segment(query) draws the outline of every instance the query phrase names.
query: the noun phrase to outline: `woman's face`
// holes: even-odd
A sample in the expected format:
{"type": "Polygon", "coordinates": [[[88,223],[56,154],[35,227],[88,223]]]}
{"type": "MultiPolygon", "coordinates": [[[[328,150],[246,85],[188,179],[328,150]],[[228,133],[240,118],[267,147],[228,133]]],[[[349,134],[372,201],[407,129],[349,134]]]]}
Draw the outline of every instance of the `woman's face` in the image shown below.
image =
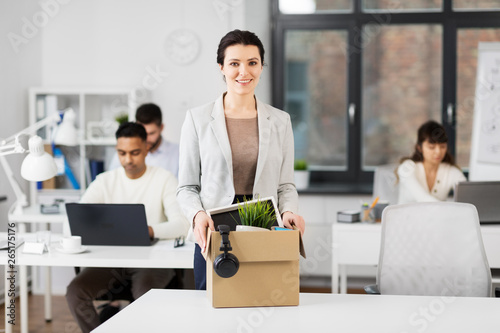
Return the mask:
{"type": "Polygon", "coordinates": [[[249,94],[253,95],[259,81],[263,68],[258,47],[253,45],[246,45],[236,44],[226,48],[225,52],[224,65],[220,65],[220,68],[226,79],[227,89],[228,92],[242,95],[249,94]]]}
{"type": "Polygon", "coordinates": [[[441,163],[445,156],[447,151],[447,143],[431,143],[427,140],[425,140],[422,144],[422,148],[421,146],[424,161],[427,162],[434,164],[438,164],[441,163]]]}

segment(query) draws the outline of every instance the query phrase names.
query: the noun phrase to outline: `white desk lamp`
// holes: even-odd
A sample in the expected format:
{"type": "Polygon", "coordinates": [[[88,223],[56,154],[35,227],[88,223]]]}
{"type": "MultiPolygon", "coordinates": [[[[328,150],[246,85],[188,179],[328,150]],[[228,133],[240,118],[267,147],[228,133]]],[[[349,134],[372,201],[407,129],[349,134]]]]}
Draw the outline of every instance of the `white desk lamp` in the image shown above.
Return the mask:
{"type": "Polygon", "coordinates": [[[76,136],[77,131],[75,126],[76,114],[72,108],[68,108],[64,110],[64,116],[61,123],[59,125],[56,130],[55,138],[54,139],[54,143],[58,145],[72,146],[76,146],[78,144],[77,139],[77,134],[76,136]]]}
{"type": "MultiPolygon", "coordinates": [[[[42,128],[49,125],[56,124],[60,119],[59,112],[51,116],[47,117],[6,139],[0,142],[0,163],[5,171],[10,184],[12,187],[16,196],[16,203],[12,214],[21,214],[23,207],[27,206],[27,198],[16,180],[12,171],[4,155],[19,154],[30,152],[21,165],[21,176],[28,181],[41,181],[49,179],[55,176],[57,172],[57,168],[55,163],[53,157],[44,151],[43,141],[39,136],[35,135],[30,138],[28,133],[33,133],[42,128]]],[[[72,109],[65,110],[69,115],[68,124],[66,129],[57,133],[54,141],[58,144],[75,145],[77,141],[76,136],[77,133],[73,123],[73,129],[71,132],[71,125],[74,121],[75,115],[72,109]]]]}

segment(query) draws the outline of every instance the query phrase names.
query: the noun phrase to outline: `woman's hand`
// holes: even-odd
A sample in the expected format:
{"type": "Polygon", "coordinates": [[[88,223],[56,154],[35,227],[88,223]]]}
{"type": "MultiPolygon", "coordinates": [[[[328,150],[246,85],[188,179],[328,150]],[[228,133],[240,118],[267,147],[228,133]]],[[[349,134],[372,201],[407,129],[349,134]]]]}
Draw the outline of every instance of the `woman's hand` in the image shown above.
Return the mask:
{"type": "Polygon", "coordinates": [[[282,214],[282,219],[284,226],[288,228],[293,229],[292,225],[295,225],[300,231],[303,236],[305,229],[305,223],[303,217],[299,215],[297,215],[291,212],[288,211],[282,214]]]}
{"type": "Polygon", "coordinates": [[[202,254],[205,251],[206,244],[207,226],[214,232],[214,223],[212,219],[203,211],[199,211],[195,216],[194,221],[194,233],[197,244],[200,246],[202,254]]]}

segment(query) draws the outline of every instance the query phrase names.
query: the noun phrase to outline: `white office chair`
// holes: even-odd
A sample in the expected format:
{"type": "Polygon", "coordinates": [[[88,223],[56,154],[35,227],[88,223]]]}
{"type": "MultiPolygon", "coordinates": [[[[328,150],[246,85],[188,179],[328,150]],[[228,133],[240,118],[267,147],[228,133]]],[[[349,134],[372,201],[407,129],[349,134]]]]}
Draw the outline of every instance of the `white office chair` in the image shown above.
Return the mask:
{"type": "Polygon", "coordinates": [[[398,195],[399,189],[396,176],[395,171],[398,165],[396,164],[389,164],[385,165],[377,166],[374,172],[373,191],[373,196],[374,198],[378,196],[381,202],[386,201],[390,204],[397,204],[398,200],[398,195]]]}
{"type": "Polygon", "coordinates": [[[377,277],[377,286],[368,286],[364,289],[369,293],[376,293],[377,288],[380,294],[401,295],[459,296],[491,296],[491,273],[484,249],[476,207],[470,204],[451,202],[431,202],[429,203],[415,203],[389,206],[383,212],[381,246],[377,277]]]}

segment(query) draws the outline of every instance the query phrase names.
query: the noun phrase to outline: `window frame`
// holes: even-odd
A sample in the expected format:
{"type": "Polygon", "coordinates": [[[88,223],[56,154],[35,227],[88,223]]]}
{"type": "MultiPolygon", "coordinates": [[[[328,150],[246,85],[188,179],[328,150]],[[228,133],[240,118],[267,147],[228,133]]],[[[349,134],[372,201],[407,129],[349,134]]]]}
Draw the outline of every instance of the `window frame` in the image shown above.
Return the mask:
{"type": "MultiPolygon", "coordinates": [[[[284,64],[285,54],[285,34],[287,30],[346,30],[348,34],[348,46],[356,45],[355,39],[359,37],[353,32],[362,30],[363,25],[381,21],[388,25],[419,24],[437,24],[442,26],[442,68],[441,119],[449,138],[449,151],[454,157],[456,150],[456,130],[457,42],[458,30],[466,28],[500,28],[500,10],[454,11],[452,7],[452,0],[443,0],[442,11],[416,12],[362,12],[362,0],[353,0],[353,11],[348,13],[282,14],[279,10],[279,0],[271,0],[272,23],[272,64],[272,104],[280,109],[284,109],[285,87],[285,67],[278,64],[284,64]],[[451,104],[451,115],[447,114],[451,104]],[[389,14],[389,21],[383,21],[389,14]]],[[[310,187],[304,193],[372,193],[373,170],[362,170],[362,118],[363,114],[362,95],[362,61],[363,47],[359,51],[353,50],[348,56],[348,84],[346,105],[347,133],[347,171],[311,170],[310,187]],[[348,108],[353,103],[357,106],[353,123],[349,125],[348,108]]]]}

